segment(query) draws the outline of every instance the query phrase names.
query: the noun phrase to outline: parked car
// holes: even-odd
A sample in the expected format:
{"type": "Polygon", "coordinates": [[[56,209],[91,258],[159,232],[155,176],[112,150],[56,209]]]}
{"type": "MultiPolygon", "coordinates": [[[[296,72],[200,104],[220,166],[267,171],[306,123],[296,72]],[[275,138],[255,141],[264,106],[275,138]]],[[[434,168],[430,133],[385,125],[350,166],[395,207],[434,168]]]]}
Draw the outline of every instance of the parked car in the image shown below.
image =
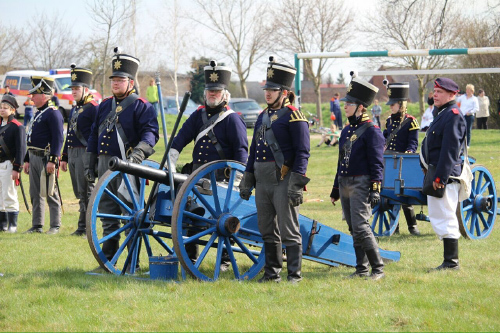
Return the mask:
{"type": "Polygon", "coordinates": [[[257,119],[262,109],[259,105],[254,99],[240,98],[231,98],[229,103],[229,107],[234,111],[242,118],[245,123],[246,127],[254,127],[257,119]]]}
{"type": "MultiPolygon", "coordinates": [[[[164,113],[166,114],[170,114],[177,115],[178,113],[177,103],[175,101],[175,96],[165,96],[167,97],[163,97],[163,103],[164,113]]],[[[185,110],[183,114],[185,116],[189,116],[194,112],[196,111],[199,106],[198,104],[193,101],[194,100],[189,99],[185,110]]],[[[180,96],[178,101],[179,107],[182,102],[182,96],[180,96]]]]}

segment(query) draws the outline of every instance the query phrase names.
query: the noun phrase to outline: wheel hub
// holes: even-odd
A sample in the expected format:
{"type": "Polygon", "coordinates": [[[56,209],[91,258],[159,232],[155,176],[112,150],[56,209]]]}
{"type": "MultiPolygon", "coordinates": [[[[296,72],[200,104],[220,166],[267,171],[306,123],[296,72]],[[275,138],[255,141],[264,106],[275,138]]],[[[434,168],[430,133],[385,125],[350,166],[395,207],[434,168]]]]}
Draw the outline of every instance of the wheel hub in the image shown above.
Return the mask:
{"type": "Polygon", "coordinates": [[[141,221],[142,217],[144,213],[144,209],[142,209],[135,212],[133,220],[135,225],[138,226],[141,221]]]}
{"type": "Polygon", "coordinates": [[[477,212],[485,212],[491,210],[493,206],[493,202],[492,202],[491,198],[484,197],[480,195],[476,195],[474,202],[475,200],[474,206],[477,212]]]}
{"type": "Polygon", "coordinates": [[[222,214],[219,218],[217,224],[217,228],[218,232],[225,236],[229,236],[239,231],[240,227],[240,222],[238,218],[229,214],[222,214]]]}

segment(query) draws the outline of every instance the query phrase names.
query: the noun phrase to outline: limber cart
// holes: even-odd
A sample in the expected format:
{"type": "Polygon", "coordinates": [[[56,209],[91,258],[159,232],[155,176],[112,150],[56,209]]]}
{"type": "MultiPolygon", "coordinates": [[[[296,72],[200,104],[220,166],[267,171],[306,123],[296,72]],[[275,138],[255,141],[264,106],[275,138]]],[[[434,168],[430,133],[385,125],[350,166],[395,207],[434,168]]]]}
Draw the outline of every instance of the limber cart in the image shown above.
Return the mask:
{"type": "MultiPolygon", "coordinates": [[[[396,230],[400,217],[401,205],[407,205],[422,206],[427,205],[427,196],[422,193],[424,175],[419,162],[419,154],[399,153],[384,153],[384,175],[382,186],[380,204],[373,209],[372,229],[376,236],[391,236],[396,230]]],[[[495,184],[492,175],[486,167],[476,164],[476,160],[469,156],[469,160],[473,175],[472,190],[469,198],[458,204],[456,212],[459,221],[459,225],[462,236],[468,239],[482,239],[488,237],[494,226],[496,215],[500,213],[497,209],[498,201],[495,184]]],[[[430,219],[421,212],[417,215],[417,219],[426,221],[430,219]]]]}
{"type": "MultiPolygon", "coordinates": [[[[187,273],[193,278],[205,281],[214,281],[224,276],[240,280],[250,280],[260,272],[265,263],[262,239],[257,226],[257,212],[253,195],[248,202],[241,199],[237,185],[246,168],[239,162],[224,160],[206,164],[189,175],[172,172],[163,167],[168,160],[168,153],[171,143],[170,139],[161,163],[146,160],[140,165],[113,158],[110,162],[108,171],[98,180],[90,199],[87,214],[87,238],[92,252],[101,267],[108,272],[119,275],[126,274],[149,275],[149,260],[167,254],[178,259],[182,267],[182,278],[187,273]],[[114,237],[120,237],[118,252],[108,261],[103,251],[104,242],[114,237]],[[102,235],[102,218],[119,222],[120,228],[108,235],[102,235]],[[121,213],[111,213],[101,202],[106,195],[121,207],[121,213]],[[199,249],[198,259],[192,262],[186,249],[186,244],[197,244],[199,249]],[[232,265],[228,271],[221,271],[221,260],[224,249],[228,254],[232,265]],[[109,185],[114,182],[121,184],[119,193],[113,193],[109,185]]],[[[351,236],[300,214],[299,222],[303,241],[303,259],[331,266],[345,265],[356,266],[355,255],[351,236]]],[[[380,250],[385,261],[398,261],[401,257],[399,252],[380,250]]],[[[182,105],[171,138],[176,131],[183,109],[182,105]]]]}

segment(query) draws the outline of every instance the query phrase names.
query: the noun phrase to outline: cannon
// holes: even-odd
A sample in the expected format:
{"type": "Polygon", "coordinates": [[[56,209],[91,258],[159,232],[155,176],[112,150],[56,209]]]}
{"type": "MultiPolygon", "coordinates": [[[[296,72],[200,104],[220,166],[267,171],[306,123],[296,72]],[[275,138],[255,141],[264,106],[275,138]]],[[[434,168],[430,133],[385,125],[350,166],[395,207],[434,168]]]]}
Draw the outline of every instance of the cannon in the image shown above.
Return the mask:
{"type": "MultiPolygon", "coordinates": [[[[384,176],[382,184],[380,204],[373,208],[372,230],[376,236],[391,236],[397,227],[402,204],[421,206],[427,205],[427,196],[422,193],[424,175],[419,162],[419,154],[403,153],[396,153],[392,152],[384,154],[384,176]]],[[[463,237],[469,239],[482,239],[489,236],[494,226],[496,215],[500,213],[497,208],[498,201],[495,184],[491,172],[485,167],[476,163],[476,159],[468,156],[473,175],[472,190],[469,198],[459,203],[456,212],[459,222],[460,231],[463,237]]],[[[422,211],[417,215],[417,219],[424,221],[430,220],[422,211]]]]}

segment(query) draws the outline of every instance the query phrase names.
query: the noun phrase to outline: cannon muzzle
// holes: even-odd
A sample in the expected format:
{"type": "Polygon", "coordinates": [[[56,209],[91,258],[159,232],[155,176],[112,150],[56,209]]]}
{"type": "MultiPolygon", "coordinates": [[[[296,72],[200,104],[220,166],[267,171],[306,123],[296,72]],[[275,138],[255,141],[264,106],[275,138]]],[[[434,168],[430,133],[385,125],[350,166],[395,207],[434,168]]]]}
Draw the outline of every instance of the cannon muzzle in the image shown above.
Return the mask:
{"type": "MultiPolygon", "coordinates": [[[[169,185],[169,176],[167,170],[161,170],[157,169],[147,166],[125,161],[115,156],[111,158],[109,162],[108,167],[111,171],[118,171],[126,173],[135,176],[154,181],[167,185],[169,185]]],[[[176,186],[186,181],[189,175],[174,172],[173,175],[174,185],[176,186]]],[[[206,191],[210,190],[211,185],[209,179],[200,179],[196,184],[206,191]]]]}

